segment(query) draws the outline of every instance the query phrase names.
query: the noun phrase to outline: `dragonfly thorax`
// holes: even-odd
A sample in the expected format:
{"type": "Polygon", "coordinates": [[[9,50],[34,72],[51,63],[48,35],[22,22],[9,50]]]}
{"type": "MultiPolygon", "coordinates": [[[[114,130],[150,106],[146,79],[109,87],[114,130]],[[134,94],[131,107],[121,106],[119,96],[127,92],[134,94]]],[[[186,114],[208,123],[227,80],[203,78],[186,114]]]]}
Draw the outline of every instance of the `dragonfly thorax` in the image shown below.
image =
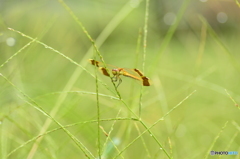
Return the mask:
{"type": "Polygon", "coordinates": [[[122,69],[112,69],[112,73],[114,76],[117,75],[122,75],[123,73],[122,69]]]}

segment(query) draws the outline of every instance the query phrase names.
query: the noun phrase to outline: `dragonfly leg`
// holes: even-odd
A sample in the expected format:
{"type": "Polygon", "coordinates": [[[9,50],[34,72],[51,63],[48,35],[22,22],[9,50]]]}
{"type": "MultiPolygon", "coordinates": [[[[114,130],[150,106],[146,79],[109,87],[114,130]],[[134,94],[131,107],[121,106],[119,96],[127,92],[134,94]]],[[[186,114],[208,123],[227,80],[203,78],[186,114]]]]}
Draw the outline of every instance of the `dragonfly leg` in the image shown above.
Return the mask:
{"type": "Polygon", "coordinates": [[[119,77],[118,76],[119,81],[118,85],[115,87],[117,87],[122,83],[122,79],[119,77]]]}
{"type": "Polygon", "coordinates": [[[112,81],[115,82],[119,81],[116,87],[117,87],[121,84],[122,80],[119,76],[120,75],[115,75],[112,77],[112,81]]]}
{"type": "Polygon", "coordinates": [[[117,82],[118,79],[116,75],[112,76],[114,77],[111,77],[113,81],[113,82],[117,82]]]}

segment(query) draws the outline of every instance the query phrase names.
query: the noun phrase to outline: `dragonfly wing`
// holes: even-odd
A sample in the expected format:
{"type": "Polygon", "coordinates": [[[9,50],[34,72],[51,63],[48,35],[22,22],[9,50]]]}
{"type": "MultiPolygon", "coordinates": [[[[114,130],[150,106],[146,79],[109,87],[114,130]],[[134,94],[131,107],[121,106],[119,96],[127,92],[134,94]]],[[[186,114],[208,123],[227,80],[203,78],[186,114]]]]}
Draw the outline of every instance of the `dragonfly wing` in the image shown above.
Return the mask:
{"type": "Polygon", "coordinates": [[[121,74],[124,76],[132,78],[137,80],[141,80],[142,79],[138,76],[133,75],[125,71],[121,74]]]}
{"type": "Polygon", "coordinates": [[[143,79],[142,83],[143,81],[143,86],[150,86],[149,78],[145,76],[142,76],[142,81],[143,79]]]}
{"type": "Polygon", "coordinates": [[[100,62],[92,59],[89,59],[89,62],[93,65],[97,67],[98,67],[102,74],[106,76],[110,76],[106,69],[107,68],[101,67],[99,67],[104,65],[100,62]]]}
{"type": "Polygon", "coordinates": [[[97,61],[92,59],[89,59],[89,62],[93,65],[99,67],[100,62],[97,61]]]}
{"type": "Polygon", "coordinates": [[[108,76],[110,76],[106,69],[107,68],[101,67],[99,67],[99,69],[103,75],[108,76]]]}

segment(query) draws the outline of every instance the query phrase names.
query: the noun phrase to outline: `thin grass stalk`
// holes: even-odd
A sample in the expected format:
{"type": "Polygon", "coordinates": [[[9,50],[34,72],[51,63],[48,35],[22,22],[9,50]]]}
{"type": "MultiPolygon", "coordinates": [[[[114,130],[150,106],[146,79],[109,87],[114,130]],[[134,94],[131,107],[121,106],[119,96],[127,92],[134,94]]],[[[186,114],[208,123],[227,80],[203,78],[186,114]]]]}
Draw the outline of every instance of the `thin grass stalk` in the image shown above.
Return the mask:
{"type": "MultiPolygon", "coordinates": [[[[29,104],[39,111],[44,115],[46,116],[53,121],[64,130],[67,135],[72,139],[84,154],[87,158],[90,158],[90,154],[93,158],[93,156],[87,148],[76,138],[75,138],[73,134],[72,134],[66,129],[56,120],[41,107],[30,97],[26,94],[19,88],[9,80],[2,74],[0,74],[0,76],[1,76],[14,88],[28,100],[24,101],[29,104]]],[[[28,157],[28,158],[32,158],[34,154],[30,153],[28,157]]],[[[9,156],[11,154],[8,154],[8,158],[9,156]]]]}
{"type": "Polygon", "coordinates": [[[239,73],[240,73],[240,66],[238,61],[236,61],[236,59],[227,46],[222,42],[217,34],[208,23],[205,19],[204,17],[200,16],[199,17],[199,18],[203,24],[207,27],[208,31],[209,32],[211,36],[216,42],[224,51],[224,52],[228,57],[232,64],[239,73]]]}
{"type": "MultiPolygon", "coordinates": [[[[143,137],[144,136],[139,137],[141,138],[141,141],[146,151],[147,156],[148,158],[152,158],[150,154],[150,152],[143,137]]],[[[135,122],[136,131],[137,129],[139,136],[141,134],[140,130],[137,124],[135,122]]]]}
{"type": "Polygon", "coordinates": [[[170,154],[172,157],[170,158],[173,158],[173,150],[172,143],[170,137],[168,137],[169,148],[170,150],[170,154]]]}
{"type": "Polygon", "coordinates": [[[59,51],[55,49],[40,41],[35,38],[35,39],[23,33],[12,28],[8,28],[8,29],[21,35],[24,37],[28,38],[28,39],[32,40],[32,41],[42,45],[47,49],[49,49],[54,52],[60,55],[75,65],[79,67],[85,71],[90,75],[93,77],[95,76],[92,74],[86,69],[81,65],[79,64],[75,61],[69,57],[65,55],[59,51]]]}
{"type": "MultiPolygon", "coordinates": [[[[109,22],[109,23],[103,31],[99,36],[96,41],[96,42],[100,47],[102,44],[110,34],[124,18],[125,17],[133,10],[133,8],[129,8],[129,5],[125,5],[119,13],[114,17],[112,21],[109,22]]],[[[76,81],[78,76],[81,74],[82,70],[88,71],[87,70],[80,66],[81,70],[77,67],[66,85],[63,90],[66,91],[68,91],[76,81]]],[[[64,95],[60,95],[57,101],[58,101],[54,107],[54,109],[49,113],[52,114],[54,116],[59,109],[59,108],[61,104],[65,99],[67,94],[62,94],[64,95]]],[[[61,2],[63,3],[61,3],[65,8],[75,20],[75,22],[82,24],[78,19],[67,5],[62,1],[61,2]]],[[[43,127],[44,129],[40,131],[42,132],[46,131],[46,130],[50,124],[50,121],[46,121],[43,127]]],[[[88,51],[83,59],[86,59],[83,61],[87,61],[86,58],[87,56],[87,59],[91,51],[88,51]]],[[[107,85],[100,81],[106,88],[112,92],[107,86],[107,85]]],[[[78,62],[73,64],[77,64],[78,66],[78,62]]],[[[49,47],[46,45],[44,45],[48,47],[45,48],[48,48],[49,47]]],[[[71,58],[66,58],[69,59],[71,58]]],[[[71,59],[70,61],[72,62],[71,59]]],[[[91,50],[90,48],[89,50],[91,50]]]]}
{"type": "MultiPolygon", "coordinates": [[[[137,68],[139,60],[139,54],[141,45],[142,37],[142,30],[143,29],[139,28],[138,36],[137,40],[137,44],[135,54],[135,61],[134,68],[137,68]]],[[[134,85],[135,84],[131,84],[131,88],[129,93],[130,95],[134,94],[135,90],[134,89],[134,85]]],[[[133,104],[135,100],[131,99],[129,101],[129,105],[133,105],[133,104]]],[[[132,80],[132,83],[136,82],[133,80],[132,80]]]]}
{"type": "MultiPolygon", "coordinates": [[[[146,57],[147,41],[148,25],[149,9],[149,0],[146,0],[145,16],[144,25],[144,35],[143,39],[144,37],[143,42],[143,58],[142,67],[142,71],[145,72],[145,65],[146,57]]],[[[142,104],[143,90],[143,86],[141,86],[139,101],[139,118],[141,118],[142,108],[142,104]]]]}
{"type": "Polygon", "coordinates": [[[154,67],[151,69],[151,73],[154,73],[158,67],[157,66],[158,63],[161,58],[162,53],[164,52],[167,47],[169,43],[172,38],[172,37],[175,32],[177,27],[180,23],[180,21],[181,21],[184,14],[191,0],[184,0],[184,1],[178,13],[177,14],[176,21],[169,29],[165,37],[164,38],[163,43],[162,41],[161,45],[158,55],[155,57],[154,57],[152,66],[154,67]]]}
{"type": "Polygon", "coordinates": [[[145,65],[146,57],[147,41],[148,26],[149,12],[149,0],[146,0],[145,15],[144,26],[144,30],[143,45],[143,56],[142,69],[143,73],[145,70],[145,65]]]}
{"type": "MultiPolygon", "coordinates": [[[[79,122],[75,123],[63,126],[63,127],[59,127],[45,132],[34,137],[30,139],[24,143],[22,144],[18,147],[14,149],[10,152],[8,153],[7,157],[11,156],[14,153],[25,146],[26,145],[32,142],[33,142],[39,138],[40,138],[46,135],[50,135],[49,134],[59,130],[62,130],[63,128],[67,128],[80,125],[81,124],[96,123],[99,121],[95,120],[89,120],[91,121],[87,121],[79,122]]],[[[110,118],[108,119],[100,119],[101,122],[112,121],[119,121],[128,120],[137,121],[136,119],[128,118],[110,118]]]]}
{"type": "Polygon", "coordinates": [[[220,131],[214,139],[212,143],[206,152],[206,154],[204,158],[205,159],[209,158],[207,157],[211,155],[208,154],[212,151],[215,144],[223,131],[226,127],[228,123],[228,120],[224,125],[220,131]]]}
{"type": "MultiPolygon", "coordinates": [[[[62,56],[68,60],[72,63],[80,67],[92,76],[94,77],[94,75],[93,75],[87,70],[82,66],[67,56],[55,49],[29,36],[19,31],[17,31],[11,28],[7,28],[10,30],[18,33],[24,37],[28,37],[26,38],[33,40],[37,43],[41,44],[42,45],[46,48],[51,50],[57,53],[62,56]]],[[[59,109],[60,106],[62,102],[65,98],[60,98],[60,100],[58,100],[58,102],[55,107],[54,107],[50,113],[51,116],[54,117],[59,109]]],[[[49,126],[51,122],[51,120],[49,120],[49,117],[44,124],[40,132],[40,134],[46,131],[49,126]]],[[[35,153],[37,149],[39,144],[34,144],[31,151],[30,151],[28,159],[31,159],[35,153]]],[[[36,141],[38,142],[41,142],[42,138],[40,138],[36,141]]],[[[100,82],[102,83],[101,80],[100,82]]],[[[107,87],[106,84],[105,86],[107,87]]]]}
{"type": "Polygon", "coordinates": [[[238,0],[235,0],[236,5],[240,8],[240,4],[238,0]]]}
{"type": "Polygon", "coordinates": [[[160,118],[153,124],[149,127],[147,127],[145,123],[143,121],[139,120],[143,126],[144,126],[146,130],[145,130],[131,142],[116,156],[114,157],[117,158],[122,153],[137,140],[144,134],[147,132],[149,132],[150,136],[154,137],[153,138],[156,142],[166,155],[168,158],[172,158],[171,157],[162,145],[158,140],[154,134],[149,130],[161,121],[165,119],[164,118],[168,116],[171,112],[177,108],[185,101],[196,92],[196,90],[194,91],[191,93],[175,106],[170,110],[161,118],[160,118]]]}
{"type": "Polygon", "coordinates": [[[235,141],[237,141],[236,138],[238,136],[239,132],[237,130],[234,135],[233,135],[229,141],[229,143],[227,144],[225,149],[223,150],[230,151],[232,151],[229,149],[230,147],[234,142],[235,141]]]}
{"type": "Polygon", "coordinates": [[[98,158],[101,159],[101,142],[100,137],[101,139],[100,132],[100,108],[99,93],[98,78],[98,69],[96,65],[95,67],[95,75],[96,79],[95,77],[96,92],[96,98],[97,114],[97,132],[98,136],[97,134],[98,138],[97,136],[98,153],[98,158]]]}
{"type": "Polygon", "coordinates": [[[14,54],[5,61],[0,67],[1,68],[16,56],[25,49],[29,46],[34,42],[35,42],[36,39],[32,39],[32,40],[21,48],[14,54]]]}
{"type": "Polygon", "coordinates": [[[134,67],[137,67],[138,66],[140,50],[142,39],[142,30],[143,29],[139,28],[138,35],[137,43],[135,55],[136,59],[135,57],[135,63],[134,67]]]}
{"type": "MultiPolygon", "coordinates": [[[[82,66],[67,56],[55,49],[37,40],[34,41],[42,45],[46,48],[47,48],[59,54],[68,60],[72,63],[80,67],[85,71],[91,75],[95,78],[95,76],[93,75],[87,70],[82,66]]],[[[114,86],[116,91],[119,98],[131,113],[137,118],[139,117],[130,109],[130,108],[121,98],[121,96],[114,82],[112,80],[112,82],[114,86]]],[[[56,107],[50,112],[51,116],[55,116],[55,115],[57,111],[60,106],[60,104],[64,98],[59,98],[62,100],[58,101],[57,107],[56,107]]],[[[7,28],[10,30],[16,32],[20,34],[24,37],[26,37],[32,40],[34,40],[33,38],[19,31],[17,31],[11,28],[7,28]]],[[[50,121],[47,121],[45,125],[44,123],[44,129],[48,129],[46,128],[50,125],[50,121]]],[[[46,130],[43,130],[39,133],[42,133],[46,130]]]]}
{"type": "Polygon", "coordinates": [[[233,98],[228,92],[225,88],[225,91],[234,104],[237,108],[238,106],[238,109],[240,109],[239,105],[237,103],[233,98]]]}
{"type": "MultiPolygon", "coordinates": [[[[64,92],[60,91],[62,92],[53,92],[41,95],[40,95],[34,98],[40,98],[46,96],[52,95],[63,94],[63,93],[68,94],[72,93],[83,94],[92,95],[96,95],[96,92],[81,91],[68,91],[64,92]]],[[[104,97],[115,100],[120,100],[120,99],[114,96],[104,94],[98,93],[99,96],[104,97]]]]}
{"type": "Polygon", "coordinates": [[[195,69],[196,69],[195,73],[198,74],[198,71],[200,66],[202,62],[203,52],[204,54],[206,40],[207,34],[206,35],[207,29],[205,25],[202,25],[201,30],[201,36],[200,43],[198,51],[198,55],[197,56],[195,69]]]}
{"type": "MultiPolygon", "coordinates": [[[[106,69],[106,70],[108,73],[109,75],[110,73],[109,69],[108,69],[106,64],[103,58],[103,57],[97,47],[95,42],[90,35],[86,29],[77,17],[72,11],[66,4],[63,0],[58,0],[61,5],[62,3],[62,5],[69,13],[72,17],[78,24],[81,28],[85,34],[91,42],[94,48],[94,49],[99,57],[101,61],[106,69]]],[[[116,92],[119,98],[121,99],[121,96],[112,78],[110,76],[111,81],[113,84],[116,92]]]]}
{"type": "MultiPolygon", "coordinates": [[[[102,154],[104,154],[103,150],[106,149],[106,146],[109,140],[110,140],[110,141],[114,147],[117,151],[119,154],[120,151],[117,146],[114,142],[111,137],[110,137],[115,125],[117,120],[115,120],[111,126],[110,131],[106,134],[108,134],[105,142],[102,149],[102,154]]],[[[117,119],[121,111],[121,109],[120,109],[116,117],[117,119]]],[[[121,158],[125,158],[121,155],[120,154],[121,158]]]]}

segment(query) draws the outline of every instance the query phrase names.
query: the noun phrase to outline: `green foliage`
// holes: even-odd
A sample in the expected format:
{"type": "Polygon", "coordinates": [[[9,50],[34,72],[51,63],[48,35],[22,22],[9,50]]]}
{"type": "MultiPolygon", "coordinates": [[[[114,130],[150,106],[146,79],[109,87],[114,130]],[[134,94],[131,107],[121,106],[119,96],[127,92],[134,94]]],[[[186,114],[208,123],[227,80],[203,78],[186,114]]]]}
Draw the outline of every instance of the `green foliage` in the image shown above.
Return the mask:
{"type": "Polygon", "coordinates": [[[211,4],[186,0],[180,2],[170,1],[117,1],[104,0],[100,1],[39,1],[18,2],[12,1],[1,2],[5,6],[0,13],[0,102],[0,158],[94,158],[110,159],[115,158],[210,158],[210,151],[239,151],[239,101],[240,97],[239,86],[240,75],[239,54],[239,22],[232,23],[232,17],[229,12],[229,23],[214,25],[205,12],[198,12],[197,7],[205,4],[206,9],[211,4]],[[138,68],[151,80],[152,86],[144,87],[132,79],[122,77],[123,81],[119,87],[112,79],[99,73],[98,68],[87,63],[90,58],[102,61],[104,65],[111,64],[121,67],[138,68]],[[176,13],[175,23],[171,25],[166,25],[163,20],[164,14],[171,11],[176,13]]]}

